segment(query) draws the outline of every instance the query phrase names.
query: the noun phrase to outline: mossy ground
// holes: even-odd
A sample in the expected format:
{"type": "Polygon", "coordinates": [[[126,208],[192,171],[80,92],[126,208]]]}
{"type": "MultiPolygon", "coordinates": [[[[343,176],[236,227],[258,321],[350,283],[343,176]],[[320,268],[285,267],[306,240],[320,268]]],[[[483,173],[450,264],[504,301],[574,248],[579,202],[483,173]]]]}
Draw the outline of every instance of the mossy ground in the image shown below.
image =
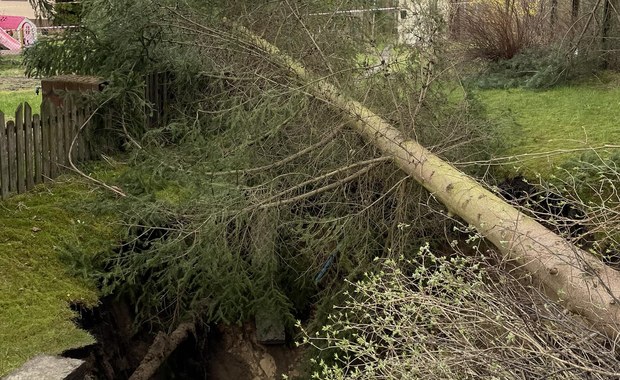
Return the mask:
{"type": "Polygon", "coordinates": [[[506,143],[502,151],[496,152],[496,156],[514,156],[504,168],[510,172],[536,173],[547,175],[553,172],[554,168],[570,158],[578,157],[583,153],[582,149],[608,144],[620,145],[620,78],[620,74],[604,73],[587,80],[541,91],[523,89],[491,90],[478,91],[479,97],[487,109],[488,115],[497,126],[506,143]],[[573,150],[567,154],[557,154],[562,150],[573,150]]]}
{"type": "Polygon", "coordinates": [[[95,283],[70,271],[66,262],[62,260],[63,253],[70,251],[85,252],[93,255],[111,249],[116,241],[118,229],[112,217],[92,214],[88,205],[97,202],[98,194],[85,180],[70,176],[61,176],[52,184],[40,185],[33,191],[0,202],[0,377],[35,355],[44,353],[53,354],[92,343],[93,339],[87,332],[78,328],[73,321],[76,316],[69,304],[79,303],[89,307],[98,303],[98,291],[95,283]]]}

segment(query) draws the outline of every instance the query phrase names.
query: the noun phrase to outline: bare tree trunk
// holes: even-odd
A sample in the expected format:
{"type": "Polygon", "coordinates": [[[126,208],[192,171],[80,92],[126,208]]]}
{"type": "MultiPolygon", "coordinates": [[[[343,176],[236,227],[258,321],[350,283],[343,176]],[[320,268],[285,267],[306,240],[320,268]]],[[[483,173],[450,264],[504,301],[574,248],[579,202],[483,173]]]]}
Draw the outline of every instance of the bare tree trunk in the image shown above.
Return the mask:
{"type": "Polygon", "coordinates": [[[499,249],[505,257],[515,261],[538,281],[547,293],[562,303],[570,311],[582,315],[601,331],[613,337],[617,337],[620,324],[619,301],[615,296],[620,290],[620,274],[604,265],[590,254],[576,247],[510,205],[469,177],[435,155],[416,142],[406,138],[386,121],[360,103],[347,97],[337,88],[326,81],[315,77],[306,71],[303,66],[266,41],[246,30],[242,29],[247,38],[279,64],[286,67],[305,85],[303,89],[349,115],[356,131],[385,154],[392,157],[395,164],[410,175],[446,206],[449,211],[459,216],[475,228],[499,249]]]}

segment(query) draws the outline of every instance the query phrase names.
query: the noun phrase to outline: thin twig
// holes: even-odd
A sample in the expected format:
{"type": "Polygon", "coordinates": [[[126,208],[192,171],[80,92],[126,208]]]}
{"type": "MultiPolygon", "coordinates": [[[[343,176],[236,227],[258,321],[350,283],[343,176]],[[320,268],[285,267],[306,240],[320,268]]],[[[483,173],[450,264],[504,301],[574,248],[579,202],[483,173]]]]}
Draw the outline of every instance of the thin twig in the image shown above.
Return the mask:
{"type": "Polygon", "coordinates": [[[107,99],[95,109],[79,128],[72,141],[69,149],[68,156],[68,160],[71,167],[75,172],[87,179],[105,188],[122,197],[126,197],[127,196],[119,187],[113,186],[108,185],[102,181],[98,180],[78,169],[72,159],[72,152],[76,144],[78,138],[80,134],[85,128],[89,123],[92,118],[110,99],[107,99]]]}
{"type": "Polygon", "coordinates": [[[263,204],[259,204],[258,206],[250,207],[253,208],[264,209],[276,206],[280,206],[296,202],[330,190],[338,187],[357,178],[366,173],[379,164],[379,162],[376,162],[338,181],[325,186],[303,194],[290,198],[269,203],[263,204]]]}
{"type": "Polygon", "coordinates": [[[305,148],[298,152],[283,159],[268,165],[246,169],[239,169],[216,172],[208,172],[203,175],[207,176],[222,176],[226,175],[249,174],[255,173],[263,171],[286,164],[307,153],[333,140],[333,139],[343,128],[346,125],[343,123],[335,128],[335,129],[318,142],[305,148]]]}

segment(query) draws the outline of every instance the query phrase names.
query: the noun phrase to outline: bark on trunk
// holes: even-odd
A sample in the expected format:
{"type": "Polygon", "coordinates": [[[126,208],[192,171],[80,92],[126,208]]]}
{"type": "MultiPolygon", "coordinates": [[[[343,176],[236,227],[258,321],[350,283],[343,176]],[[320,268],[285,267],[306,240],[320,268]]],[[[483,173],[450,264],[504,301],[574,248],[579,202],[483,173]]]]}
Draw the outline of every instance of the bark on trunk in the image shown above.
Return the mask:
{"type": "Polygon", "coordinates": [[[188,336],[194,329],[194,324],[190,323],[182,323],[169,335],[162,333],[158,333],[153,343],[137,369],[136,369],[128,380],[147,380],[152,378],[156,373],[159,368],[168,357],[188,336]]]}
{"type": "Polygon", "coordinates": [[[396,164],[428,190],[452,212],[472,225],[508,258],[517,262],[541,283],[547,293],[561,302],[569,310],[586,318],[600,331],[612,337],[618,336],[620,321],[618,300],[615,296],[620,290],[620,273],[605,266],[590,254],[576,247],[531,218],[525,215],[485,188],[468,176],[435,155],[416,142],[406,138],[386,121],[360,103],[345,96],[336,87],[306,71],[303,66],[268,42],[242,28],[243,33],[258,47],[289,70],[306,85],[303,89],[333,106],[349,114],[357,132],[387,155],[391,156],[396,164]]]}

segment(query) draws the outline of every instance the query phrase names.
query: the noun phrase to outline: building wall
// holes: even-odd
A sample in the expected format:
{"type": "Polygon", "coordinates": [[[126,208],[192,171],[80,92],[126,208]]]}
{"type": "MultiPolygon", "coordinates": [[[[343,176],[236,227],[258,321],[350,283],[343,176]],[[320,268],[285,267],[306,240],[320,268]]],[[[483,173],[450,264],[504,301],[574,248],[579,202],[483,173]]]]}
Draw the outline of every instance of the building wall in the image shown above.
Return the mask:
{"type": "Polygon", "coordinates": [[[398,16],[398,34],[400,43],[413,45],[418,44],[426,44],[431,42],[430,40],[437,32],[438,25],[429,17],[432,12],[437,12],[444,22],[448,21],[449,5],[448,0],[400,0],[398,5],[399,9],[398,16]]]}
{"type": "Polygon", "coordinates": [[[28,0],[0,0],[0,15],[23,16],[33,20],[36,18],[34,11],[30,4],[28,0]]]}

